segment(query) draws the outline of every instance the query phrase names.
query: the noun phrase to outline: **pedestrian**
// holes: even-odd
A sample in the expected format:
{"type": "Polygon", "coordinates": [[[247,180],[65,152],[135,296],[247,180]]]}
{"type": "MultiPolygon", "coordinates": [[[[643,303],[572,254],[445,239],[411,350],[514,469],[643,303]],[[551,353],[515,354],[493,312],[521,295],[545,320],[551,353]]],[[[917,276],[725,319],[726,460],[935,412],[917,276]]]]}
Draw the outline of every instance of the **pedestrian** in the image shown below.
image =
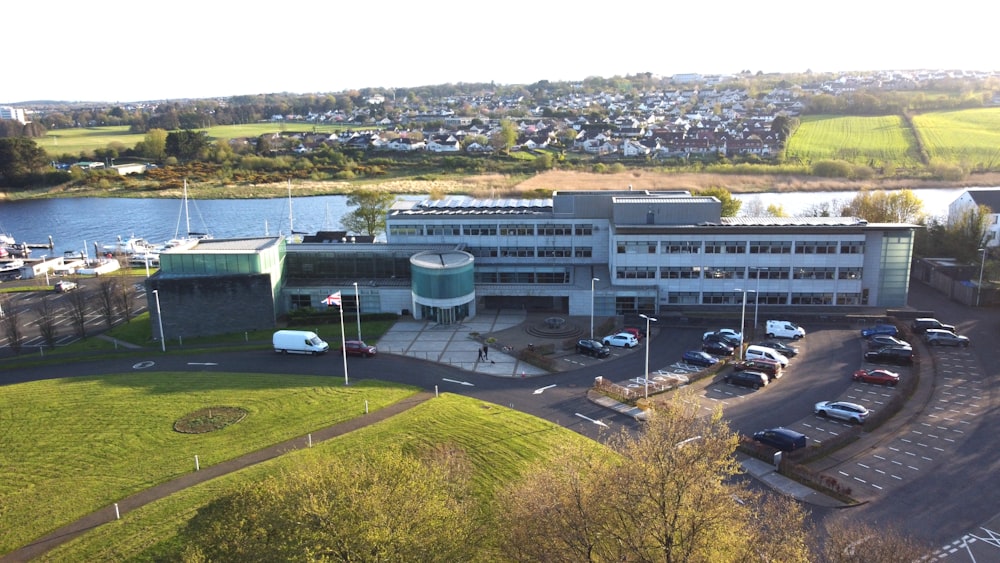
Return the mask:
{"type": "Polygon", "coordinates": [[[478,352],[478,356],[477,361],[482,361],[483,359],[483,353],[482,349],[479,349],[478,352]]]}
{"type": "Polygon", "coordinates": [[[488,359],[488,352],[489,348],[488,345],[484,344],[482,348],[482,355],[483,359],[488,359]]]}

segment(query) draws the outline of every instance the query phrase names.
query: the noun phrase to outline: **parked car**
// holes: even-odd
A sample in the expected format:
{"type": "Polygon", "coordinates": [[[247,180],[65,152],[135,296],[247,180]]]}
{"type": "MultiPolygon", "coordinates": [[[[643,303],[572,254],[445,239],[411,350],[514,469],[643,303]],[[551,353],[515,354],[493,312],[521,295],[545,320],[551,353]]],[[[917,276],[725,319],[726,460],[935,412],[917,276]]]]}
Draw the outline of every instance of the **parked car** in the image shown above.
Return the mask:
{"type": "Polygon", "coordinates": [[[633,335],[640,342],[645,336],[642,330],[632,327],[627,327],[622,330],[622,332],[626,332],[633,335]]]}
{"type": "Polygon", "coordinates": [[[814,413],[822,417],[829,417],[860,424],[866,420],[870,412],[866,407],[857,404],[844,401],[824,401],[815,404],[814,413]]]}
{"type": "Polygon", "coordinates": [[[867,383],[878,384],[893,386],[897,385],[899,381],[899,374],[885,369],[867,369],[855,371],[852,377],[853,380],[867,383]]]}
{"type": "Polygon", "coordinates": [[[716,331],[712,331],[704,333],[703,340],[710,335],[724,335],[737,342],[738,343],[742,336],[741,332],[734,329],[728,328],[723,328],[716,331]]]}
{"type": "Polygon", "coordinates": [[[942,323],[936,319],[932,318],[915,318],[911,325],[912,330],[919,335],[929,329],[940,329],[952,332],[956,330],[954,326],[942,323]]]}
{"type": "Polygon", "coordinates": [[[783,320],[766,320],[766,333],[768,338],[786,338],[796,340],[805,336],[805,329],[789,321],[783,320]]]}
{"type": "Polygon", "coordinates": [[[873,335],[868,340],[868,350],[876,350],[885,347],[893,346],[898,347],[911,348],[910,344],[895,337],[887,335],[873,335]]]}
{"type": "Polygon", "coordinates": [[[718,356],[730,356],[735,352],[733,347],[723,342],[707,341],[702,343],[702,350],[710,354],[718,356]]]}
{"type": "Polygon", "coordinates": [[[781,364],[783,368],[787,367],[789,361],[788,357],[771,348],[757,345],[748,346],[744,354],[744,359],[767,359],[775,361],[781,364]]]}
{"type": "Polygon", "coordinates": [[[769,340],[767,341],[761,342],[757,345],[774,349],[783,355],[790,358],[796,356],[798,353],[798,348],[789,345],[777,340],[769,340]]]}
{"type": "Polygon", "coordinates": [[[868,362],[877,363],[903,365],[909,365],[913,363],[913,348],[892,346],[869,351],[865,353],[864,358],[868,362]]]}
{"type": "Polygon", "coordinates": [[[788,452],[807,447],[807,438],[804,434],[788,429],[781,427],[764,430],[757,432],[753,436],[754,440],[782,451],[788,452]]]}
{"type": "Polygon", "coordinates": [[[374,357],[377,353],[377,349],[375,346],[369,345],[362,341],[354,340],[349,340],[345,342],[346,356],[369,357],[367,358],[374,357]]]}
{"type": "Polygon", "coordinates": [[[635,336],[629,333],[624,332],[603,337],[603,344],[610,346],[629,348],[634,347],[638,345],[638,341],[635,336]]]}
{"type": "Polygon", "coordinates": [[[692,350],[684,353],[681,360],[687,363],[706,367],[711,366],[719,362],[718,359],[704,351],[692,350]]]}
{"type": "Polygon", "coordinates": [[[762,373],[754,371],[745,370],[741,371],[735,371],[728,374],[723,378],[726,383],[748,387],[756,390],[768,384],[769,380],[768,376],[762,373]]]}
{"type": "Polygon", "coordinates": [[[599,341],[587,339],[583,339],[578,341],[576,348],[577,352],[599,358],[608,357],[611,352],[610,348],[599,341]]]}
{"type": "Polygon", "coordinates": [[[884,335],[895,336],[898,334],[898,330],[895,325],[887,324],[877,324],[875,325],[861,330],[861,337],[867,338],[876,335],[884,335]]]}
{"type": "Polygon", "coordinates": [[[708,332],[703,337],[703,343],[714,342],[722,343],[734,348],[739,348],[741,344],[739,337],[735,337],[727,333],[708,332]]]}
{"type": "Polygon", "coordinates": [[[77,289],[78,287],[77,283],[71,281],[65,280],[60,280],[54,284],[54,289],[56,292],[63,293],[71,291],[77,289]]]}
{"type": "Polygon", "coordinates": [[[780,378],[783,373],[783,369],[780,363],[776,361],[762,358],[751,358],[734,364],[733,367],[736,371],[747,370],[755,371],[763,373],[773,380],[780,378]]]}
{"type": "Polygon", "coordinates": [[[930,346],[955,346],[968,347],[970,341],[968,337],[957,335],[947,330],[941,329],[927,329],[924,333],[925,342],[930,346]]]}

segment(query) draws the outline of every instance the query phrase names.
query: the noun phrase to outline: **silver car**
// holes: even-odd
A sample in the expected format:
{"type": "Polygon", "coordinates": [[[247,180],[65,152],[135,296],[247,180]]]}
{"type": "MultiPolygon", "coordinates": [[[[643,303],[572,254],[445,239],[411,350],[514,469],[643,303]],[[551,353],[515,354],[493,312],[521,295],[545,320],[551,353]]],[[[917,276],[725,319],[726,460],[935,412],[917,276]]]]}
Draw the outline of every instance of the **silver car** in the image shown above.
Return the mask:
{"type": "Polygon", "coordinates": [[[634,347],[638,345],[638,341],[634,335],[630,333],[623,333],[625,332],[603,337],[603,345],[630,348],[634,347]]]}
{"type": "Polygon", "coordinates": [[[968,347],[970,341],[968,337],[957,335],[947,330],[941,329],[927,329],[924,336],[926,343],[930,346],[955,346],[968,347]]]}
{"type": "Polygon", "coordinates": [[[864,422],[869,415],[870,411],[863,406],[853,403],[842,401],[825,401],[816,403],[814,411],[819,416],[839,419],[860,424],[864,422]]]}

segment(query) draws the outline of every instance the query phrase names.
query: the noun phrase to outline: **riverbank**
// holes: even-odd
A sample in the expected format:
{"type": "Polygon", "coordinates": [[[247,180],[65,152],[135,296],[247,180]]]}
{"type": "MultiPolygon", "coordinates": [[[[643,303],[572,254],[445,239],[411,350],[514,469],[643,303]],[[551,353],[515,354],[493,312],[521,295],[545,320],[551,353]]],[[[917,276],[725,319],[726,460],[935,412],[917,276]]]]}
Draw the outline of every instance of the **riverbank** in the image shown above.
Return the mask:
{"type": "MultiPolygon", "coordinates": [[[[495,198],[548,197],[553,191],[584,190],[652,190],[682,190],[693,191],[720,186],[734,193],[814,192],[875,190],[930,189],[1000,186],[1000,172],[972,175],[960,181],[923,180],[890,178],[860,181],[805,176],[765,174],[755,175],[734,175],[711,173],[677,173],[637,170],[615,174],[602,174],[553,170],[527,177],[494,174],[435,179],[394,179],[378,181],[320,181],[298,180],[271,184],[229,185],[189,182],[188,197],[194,199],[263,199],[289,197],[304,197],[330,195],[349,195],[359,187],[403,195],[430,194],[437,197],[448,195],[468,195],[480,198],[495,198]]],[[[137,183],[132,185],[104,187],[55,188],[25,192],[0,193],[0,201],[54,198],[141,198],[178,199],[182,197],[181,187],[161,189],[137,183]]]]}

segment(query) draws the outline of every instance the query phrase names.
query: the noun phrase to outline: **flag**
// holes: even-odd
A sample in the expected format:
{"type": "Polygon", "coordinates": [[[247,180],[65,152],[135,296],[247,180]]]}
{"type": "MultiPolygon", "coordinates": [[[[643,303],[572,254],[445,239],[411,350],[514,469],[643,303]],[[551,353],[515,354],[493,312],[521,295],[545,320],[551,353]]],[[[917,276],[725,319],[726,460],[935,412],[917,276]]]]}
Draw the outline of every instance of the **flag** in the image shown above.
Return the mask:
{"type": "Polygon", "coordinates": [[[342,306],[341,292],[339,291],[335,293],[328,296],[323,302],[329,306],[335,305],[342,306]]]}

